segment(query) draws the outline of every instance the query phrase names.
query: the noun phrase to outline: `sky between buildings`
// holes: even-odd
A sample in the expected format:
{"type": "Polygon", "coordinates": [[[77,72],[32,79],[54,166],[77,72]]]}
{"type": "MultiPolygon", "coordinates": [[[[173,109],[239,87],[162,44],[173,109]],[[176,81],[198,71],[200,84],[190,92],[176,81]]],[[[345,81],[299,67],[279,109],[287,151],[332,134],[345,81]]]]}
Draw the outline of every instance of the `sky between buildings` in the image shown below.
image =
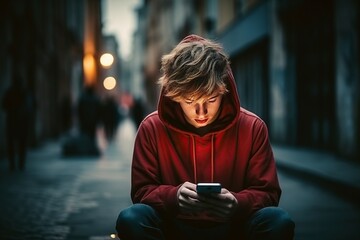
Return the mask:
{"type": "Polygon", "coordinates": [[[130,55],[132,40],[133,33],[135,29],[137,22],[135,12],[135,8],[140,5],[142,0],[104,0],[103,5],[104,9],[103,13],[104,31],[105,34],[114,34],[118,40],[120,53],[119,53],[124,59],[128,59],[130,55]]]}

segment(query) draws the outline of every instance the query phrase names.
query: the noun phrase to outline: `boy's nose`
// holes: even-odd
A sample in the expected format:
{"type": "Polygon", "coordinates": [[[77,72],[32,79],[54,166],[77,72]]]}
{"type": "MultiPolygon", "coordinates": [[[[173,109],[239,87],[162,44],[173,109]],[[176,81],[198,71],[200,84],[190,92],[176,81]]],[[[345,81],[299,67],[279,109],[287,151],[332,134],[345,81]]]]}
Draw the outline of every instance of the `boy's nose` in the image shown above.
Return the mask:
{"type": "Polygon", "coordinates": [[[197,104],[196,107],[196,114],[199,115],[206,115],[207,113],[207,108],[206,103],[202,104],[197,104]]]}

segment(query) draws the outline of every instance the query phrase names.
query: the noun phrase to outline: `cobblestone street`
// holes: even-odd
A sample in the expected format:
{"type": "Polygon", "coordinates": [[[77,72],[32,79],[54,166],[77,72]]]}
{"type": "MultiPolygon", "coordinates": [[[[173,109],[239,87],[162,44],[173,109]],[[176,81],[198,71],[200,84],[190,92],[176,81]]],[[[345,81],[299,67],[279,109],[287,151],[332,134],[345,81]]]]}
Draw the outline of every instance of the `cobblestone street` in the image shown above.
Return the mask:
{"type": "MultiPolygon", "coordinates": [[[[1,208],[0,223],[0,240],[109,240],[115,238],[115,221],[120,210],[130,205],[130,176],[131,158],[135,133],[135,128],[131,120],[125,119],[120,125],[115,139],[109,143],[104,140],[103,134],[100,130],[98,144],[104,153],[99,157],[77,157],[67,158],[61,157],[61,144],[57,142],[49,142],[40,148],[29,152],[27,167],[24,172],[19,171],[9,172],[5,161],[0,161],[0,204],[1,208]]],[[[280,206],[288,211],[296,223],[295,240],[312,240],[325,239],[329,240],[348,239],[360,239],[360,207],[357,202],[346,197],[333,187],[322,184],[315,176],[303,175],[301,171],[297,171],[293,162],[304,152],[285,150],[274,146],[276,156],[289,159],[289,162],[278,159],[278,163],[282,166],[279,170],[279,177],[283,192],[280,206]],[[284,168],[284,164],[289,167],[284,168]]],[[[323,159],[326,165],[316,165],[316,169],[324,172],[336,169],[336,165],[328,159],[323,159]]],[[[355,191],[358,168],[350,165],[353,171],[347,170],[347,180],[354,180],[355,191]]],[[[307,152],[308,160],[307,166],[309,170],[315,164],[318,154],[313,160],[307,152]]],[[[360,192],[353,192],[353,196],[357,197],[360,192]]],[[[338,168],[340,173],[346,170],[338,168]]]]}
{"type": "Polygon", "coordinates": [[[132,151],[131,145],[135,132],[132,122],[126,121],[122,125],[115,140],[108,145],[104,140],[98,143],[104,151],[101,157],[61,158],[61,147],[59,143],[52,142],[41,148],[41,151],[30,151],[28,156],[27,167],[24,172],[8,172],[6,161],[1,162],[0,186],[1,192],[0,204],[2,208],[0,222],[0,233],[1,239],[88,239],[110,239],[110,234],[114,233],[114,226],[117,215],[120,209],[130,204],[129,191],[129,183],[130,175],[129,171],[132,151]]]}

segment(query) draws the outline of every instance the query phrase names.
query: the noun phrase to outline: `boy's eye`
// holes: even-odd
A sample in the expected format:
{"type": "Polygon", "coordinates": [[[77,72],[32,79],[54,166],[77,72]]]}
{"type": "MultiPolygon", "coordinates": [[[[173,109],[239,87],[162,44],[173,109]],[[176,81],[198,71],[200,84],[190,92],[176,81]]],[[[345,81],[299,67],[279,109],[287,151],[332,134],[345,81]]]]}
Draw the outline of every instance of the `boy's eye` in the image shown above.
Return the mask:
{"type": "Polygon", "coordinates": [[[217,97],[212,97],[214,98],[210,98],[208,101],[211,103],[215,102],[217,99],[217,97]]]}
{"type": "Polygon", "coordinates": [[[185,103],[190,105],[191,104],[194,102],[191,100],[185,100],[185,103]]]}

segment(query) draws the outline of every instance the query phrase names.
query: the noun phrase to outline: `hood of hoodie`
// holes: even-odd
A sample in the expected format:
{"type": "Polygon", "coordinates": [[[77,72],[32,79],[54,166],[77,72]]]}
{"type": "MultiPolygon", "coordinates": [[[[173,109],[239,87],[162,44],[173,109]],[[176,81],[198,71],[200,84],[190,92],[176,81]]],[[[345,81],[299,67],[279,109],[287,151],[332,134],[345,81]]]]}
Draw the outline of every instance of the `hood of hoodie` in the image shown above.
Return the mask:
{"type": "MultiPolygon", "coordinates": [[[[224,94],[221,105],[219,109],[220,113],[217,119],[212,123],[202,128],[207,128],[206,134],[213,134],[217,132],[225,130],[229,128],[234,124],[240,113],[240,103],[235,82],[230,66],[229,66],[227,70],[227,77],[225,81],[228,91],[228,92],[224,94]]],[[[158,113],[160,118],[165,125],[172,129],[190,134],[196,134],[198,129],[189,124],[185,118],[184,114],[179,103],[174,101],[169,98],[165,96],[164,89],[161,89],[158,104],[158,113]]],[[[206,40],[200,36],[194,35],[189,35],[183,39],[180,43],[190,42],[194,42],[198,41],[201,42],[206,40]]]]}

